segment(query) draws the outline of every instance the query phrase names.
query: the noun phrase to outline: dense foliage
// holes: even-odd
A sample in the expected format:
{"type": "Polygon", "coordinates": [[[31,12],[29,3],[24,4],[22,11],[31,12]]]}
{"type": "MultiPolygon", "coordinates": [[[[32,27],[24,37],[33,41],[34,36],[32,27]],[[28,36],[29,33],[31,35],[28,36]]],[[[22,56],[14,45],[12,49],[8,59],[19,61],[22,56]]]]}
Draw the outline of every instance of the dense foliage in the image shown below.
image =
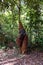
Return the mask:
{"type": "Polygon", "coordinates": [[[38,46],[39,46],[43,47],[43,0],[0,0],[0,44],[3,43],[2,45],[4,45],[5,41],[10,40],[16,41],[16,38],[18,34],[18,23],[20,19],[21,21],[22,22],[27,33],[29,38],[29,44],[36,45],[37,45],[38,42],[38,46]],[[2,42],[2,40],[3,40],[3,41],[2,42]]]}

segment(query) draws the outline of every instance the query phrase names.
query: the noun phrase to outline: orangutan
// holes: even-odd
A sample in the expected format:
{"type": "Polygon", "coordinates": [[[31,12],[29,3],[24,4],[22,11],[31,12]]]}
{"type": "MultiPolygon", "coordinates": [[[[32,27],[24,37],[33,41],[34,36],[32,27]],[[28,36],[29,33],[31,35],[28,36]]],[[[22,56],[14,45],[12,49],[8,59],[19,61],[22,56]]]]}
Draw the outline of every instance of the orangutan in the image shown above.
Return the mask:
{"type": "Polygon", "coordinates": [[[24,28],[21,22],[19,22],[19,34],[16,40],[16,43],[19,47],[20,53],[24,54],[25,53],[27,52],[28,41],[28,37],[24,28]]]}

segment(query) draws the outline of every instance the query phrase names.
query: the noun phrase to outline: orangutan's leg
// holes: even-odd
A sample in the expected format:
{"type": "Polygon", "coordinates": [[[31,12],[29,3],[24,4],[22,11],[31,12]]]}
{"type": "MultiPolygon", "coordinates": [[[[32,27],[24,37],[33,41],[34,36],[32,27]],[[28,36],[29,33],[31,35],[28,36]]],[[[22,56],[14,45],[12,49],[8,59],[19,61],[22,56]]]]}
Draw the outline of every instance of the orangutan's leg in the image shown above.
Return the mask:
{"type": "Polygon", "coordinates": [[[21,49],[23,55],[24,54],[28,51],[27,50],[28,40],[28,36],[26,35],[24,38],[21,49]]]}

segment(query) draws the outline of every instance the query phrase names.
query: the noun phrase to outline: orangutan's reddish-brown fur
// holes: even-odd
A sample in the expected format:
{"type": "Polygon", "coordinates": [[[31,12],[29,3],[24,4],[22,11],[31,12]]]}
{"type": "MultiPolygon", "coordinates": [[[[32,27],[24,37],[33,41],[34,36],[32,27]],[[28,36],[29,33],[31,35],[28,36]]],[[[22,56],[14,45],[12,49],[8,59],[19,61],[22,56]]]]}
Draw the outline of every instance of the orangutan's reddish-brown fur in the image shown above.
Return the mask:
{"type": "Polygon", "coordinates": [[[29,36],[25,35],[22,45],[21,49],[22,53],[23,54],[27,52],[27,48],[28,42],[28,37],[29,36]]]}
{"type": "Polygon", "coordinates": [[[19,22],[19,34],[16,40],[16,44],[18,45],[19,49],[22,54],[26,53],[27,49],[28,41],[28,37],[24,28],[21,22],[19,22]]]}
{"type": "Polygon", "coordinates": [[[23,54],[26,53],[27,49],[28,41],[28,36],[26,34],[23,40],[19,39],[19,36],[16,40],[16,44],[19,46],[20,52],[21,53],[23,54]],[[22,42],[22,43],[21,44],[21,42],[22,42]]]}

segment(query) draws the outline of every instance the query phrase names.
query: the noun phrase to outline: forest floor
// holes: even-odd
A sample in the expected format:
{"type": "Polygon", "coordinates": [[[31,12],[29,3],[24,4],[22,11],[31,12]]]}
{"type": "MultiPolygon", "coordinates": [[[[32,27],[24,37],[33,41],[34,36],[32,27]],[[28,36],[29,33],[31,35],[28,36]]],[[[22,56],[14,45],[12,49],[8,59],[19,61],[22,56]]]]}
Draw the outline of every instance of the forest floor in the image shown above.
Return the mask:
{"type": "Polygon", "coordinates": [[[16,53],[15,51],[15,56],[13,52],[14,50],[9,50],[6,52],[4,52],[1,48],[0,50],[0,65],[43,65],[43,52],[40,52],[34,51],[27,55],[16,54],[16,53]]]}

